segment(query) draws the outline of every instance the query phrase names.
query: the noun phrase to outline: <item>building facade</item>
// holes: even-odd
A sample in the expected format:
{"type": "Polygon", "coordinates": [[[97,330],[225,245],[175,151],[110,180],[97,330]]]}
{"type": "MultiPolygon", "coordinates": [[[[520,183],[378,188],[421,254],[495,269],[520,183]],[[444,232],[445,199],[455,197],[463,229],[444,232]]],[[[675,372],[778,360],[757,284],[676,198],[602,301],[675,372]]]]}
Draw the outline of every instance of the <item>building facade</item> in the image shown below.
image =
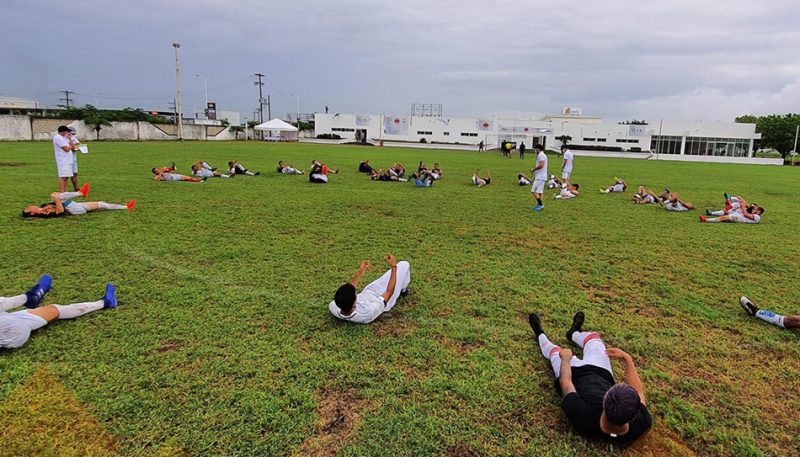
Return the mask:
{"type": "Polygon", "coordinates": [[[568,114],[546,116],[540,119],[504,118],[459,118],[353,114],[319,114],[315,114],[315,135],[335,134],[344,139],[394,142],[456,144],[477,146],[482,140],[487,148],[497,147],[503,140],[518,144],[523,143],[529,148],[536,144],[541,144],[550,149],[555,149],[561,145],[560,138],[569,137],[568,143],[582,149],[627,152],[649,152],[657,154],[676,155],[743,157],[752,157],[754,140],[760,139],[760,134],[755,132],[755,124],[722,123],[716,122],[648,121],[647,125],[633,125],[604,123],[602,118],[568,114]]]}

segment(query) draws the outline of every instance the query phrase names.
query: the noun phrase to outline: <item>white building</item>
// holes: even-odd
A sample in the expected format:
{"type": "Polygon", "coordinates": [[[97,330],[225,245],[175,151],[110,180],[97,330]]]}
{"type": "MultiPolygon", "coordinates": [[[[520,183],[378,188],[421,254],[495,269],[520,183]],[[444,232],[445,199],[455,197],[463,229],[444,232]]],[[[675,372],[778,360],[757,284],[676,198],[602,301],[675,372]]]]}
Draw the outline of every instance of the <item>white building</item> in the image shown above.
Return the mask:
{"type": "Polygon", "coordinates": [[[562,135],[570,137],[569,144],[577,150],[595,150],[617,152],[648,152],[676,156],[701,156],[752,157],[753,141],[761,137],[755,130],[755,124],[678,121],[649,121],[647,125],[604,124],[602,118],[578,115],[565,109],[565,114],[548,116],[536,120],[507,118],[449,118],[382,115],[315,114],[315,134],[337,134],[343,139],[397,142],[456,144],[477,146],[482,140],[487,148],[495,148],[501,141],[522,142],[529,148],[536,144],[542,144],[549,149],[560,147],[562,135]]]}

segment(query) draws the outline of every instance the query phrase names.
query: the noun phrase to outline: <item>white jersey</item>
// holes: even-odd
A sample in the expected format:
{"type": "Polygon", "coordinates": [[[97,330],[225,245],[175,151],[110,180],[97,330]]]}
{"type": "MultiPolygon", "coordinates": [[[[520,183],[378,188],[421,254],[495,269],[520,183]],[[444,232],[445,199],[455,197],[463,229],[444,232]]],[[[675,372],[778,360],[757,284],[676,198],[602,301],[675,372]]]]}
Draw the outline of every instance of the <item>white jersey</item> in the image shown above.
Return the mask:
{"type": "Polygon", "coordinates": [[[537,166],[539,162],[543,162],[543,167],[536,170],[534,179],[538,181],[547,181],[549,176],[547,169],[548,167],[548,159],[544,151],[540,151],[537,156],[537,166]]]}
{"type": "Polygon", "coordinates": [[[571,173],[573,169],[573,155],[572,151],[568,150],[566,150],[563,156],[563,161],[564,159],[565,163],[563,167],[563,171],[567,173],[571,173]]]}
{"type": "Polygon", "coordinates": [[[744,223],[753,224],[760,223],[761,217],[760,215],[753,215],[753,219],[747,218],[742,212],[736,211],[729,214],[731,221],[737,223],[744,223]]]}
{"type": "Polygon", "coordinates": [[[619,193],[624,192],[625,188],[623,184],[622,183],[618,183],[613,186],[611,191],[617,193],[619,193]]]}
{"type": "Polygon", "coordinates": [[[69,147],[69,142],[68,138],[63,136],[57,133],[53,138],[54,154],[55,160],[60,163],[73,163],[74,157],[72,151],[64,152],[63,147],[69,147]]]}
{"type": "Polygon", "coordinates": [[[355,312],[349,316],[342,315],[340,310],[333,300],[329,305],[329,310],[336,318],[362,324],[368,324],[380,316],[384,312],[386,305],[381,294],[374,290],[370,289],[366,289],[357,295],[355,308],[355,312]]]}
{"type": "Polygon", "coordinates": [[[667,201],[664,205],[664,208],[669,211],[676,211],[680,212],[684,211],[688,211],[689,209],[681,204],[680,202],[671,202],[667,201]]]}

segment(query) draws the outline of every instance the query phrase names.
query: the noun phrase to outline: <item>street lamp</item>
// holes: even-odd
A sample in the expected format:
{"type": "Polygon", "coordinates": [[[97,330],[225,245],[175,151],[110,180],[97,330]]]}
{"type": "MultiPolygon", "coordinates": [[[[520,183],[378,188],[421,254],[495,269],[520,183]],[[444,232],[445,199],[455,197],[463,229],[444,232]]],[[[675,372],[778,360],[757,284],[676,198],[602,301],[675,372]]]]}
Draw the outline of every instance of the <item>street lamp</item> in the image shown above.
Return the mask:
{"type": "Polygon", "coordinates": [[[248,122],[247,124],[248,117],[246,116],[243,117],[244,121],[245,137],[245,141],[249,140],[248,139],[248,122]]]}
{"type": "Polygon", "coordinates": [[[196,74],[195,76],[203,79],[204,83],[205,104],[205,108],[204,112],[206,113],[206,117],[208,120],[208,97],[207,82],[207,78],[199,74],[196,74]]]}
{"type": "Polygon", "coordinates": [[[296,114],[297,114],[296,120],[298,129],[299,132],[300,126],[300,116],[299,118],[300,112],[300,98],[298,95],[292,94],[290,94],[296,98],[297,108],[296,114]]]}
{"type": "Polygon", "coordinates": [[[179,68],[178,51],[180,47],[180,43],[172,43],[172,45],[175,50],[175,60],[176,82],[176,107],[178,119],[178,138],[183,140],[183,130],[182,113],[180,93],[180,75],[179,68]]]}

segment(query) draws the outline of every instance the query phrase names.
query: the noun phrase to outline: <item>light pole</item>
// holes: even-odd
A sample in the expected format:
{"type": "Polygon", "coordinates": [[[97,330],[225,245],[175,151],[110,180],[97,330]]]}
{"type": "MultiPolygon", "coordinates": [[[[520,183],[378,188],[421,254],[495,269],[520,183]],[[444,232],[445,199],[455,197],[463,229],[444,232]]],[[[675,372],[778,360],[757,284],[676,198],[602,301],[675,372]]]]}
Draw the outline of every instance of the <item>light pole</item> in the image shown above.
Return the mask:
{"type": "Polygon", "coordinates": [[[297,113],[296,119],[298,130],[299,132],[300,128],[300,120],[299,116],[300,112],[300,98],[298,95],[292,94],[290,94],[296,98],[297,108],[296,114],[297,113]]]}
{"type": "Polygon", "coordinates": [[[178,51],[180,47],[180,43],[171,43],[175,50],[175,59],[176,81],[176,106],[178,121],[178,139],[183,139],[183,130],[182,113],[180,91],[180,75],[179,68],[178,51]]]}
{"type": "Polygon", "coordinates": [[[199,74],[196,74],[195,76],[203,79],[204,83],[205,106],[204,112],[206,113],[206,119],[208,119],[208,97],[207,82],[207,78],[199,74]]]}
{"type": "Polygon", "coordinates": [[[244,116],[244,120],[245,136],[245,141],[249,140],[248,139],[248,126],[247,122],[248,118],[247,116],[244,116]]]}

